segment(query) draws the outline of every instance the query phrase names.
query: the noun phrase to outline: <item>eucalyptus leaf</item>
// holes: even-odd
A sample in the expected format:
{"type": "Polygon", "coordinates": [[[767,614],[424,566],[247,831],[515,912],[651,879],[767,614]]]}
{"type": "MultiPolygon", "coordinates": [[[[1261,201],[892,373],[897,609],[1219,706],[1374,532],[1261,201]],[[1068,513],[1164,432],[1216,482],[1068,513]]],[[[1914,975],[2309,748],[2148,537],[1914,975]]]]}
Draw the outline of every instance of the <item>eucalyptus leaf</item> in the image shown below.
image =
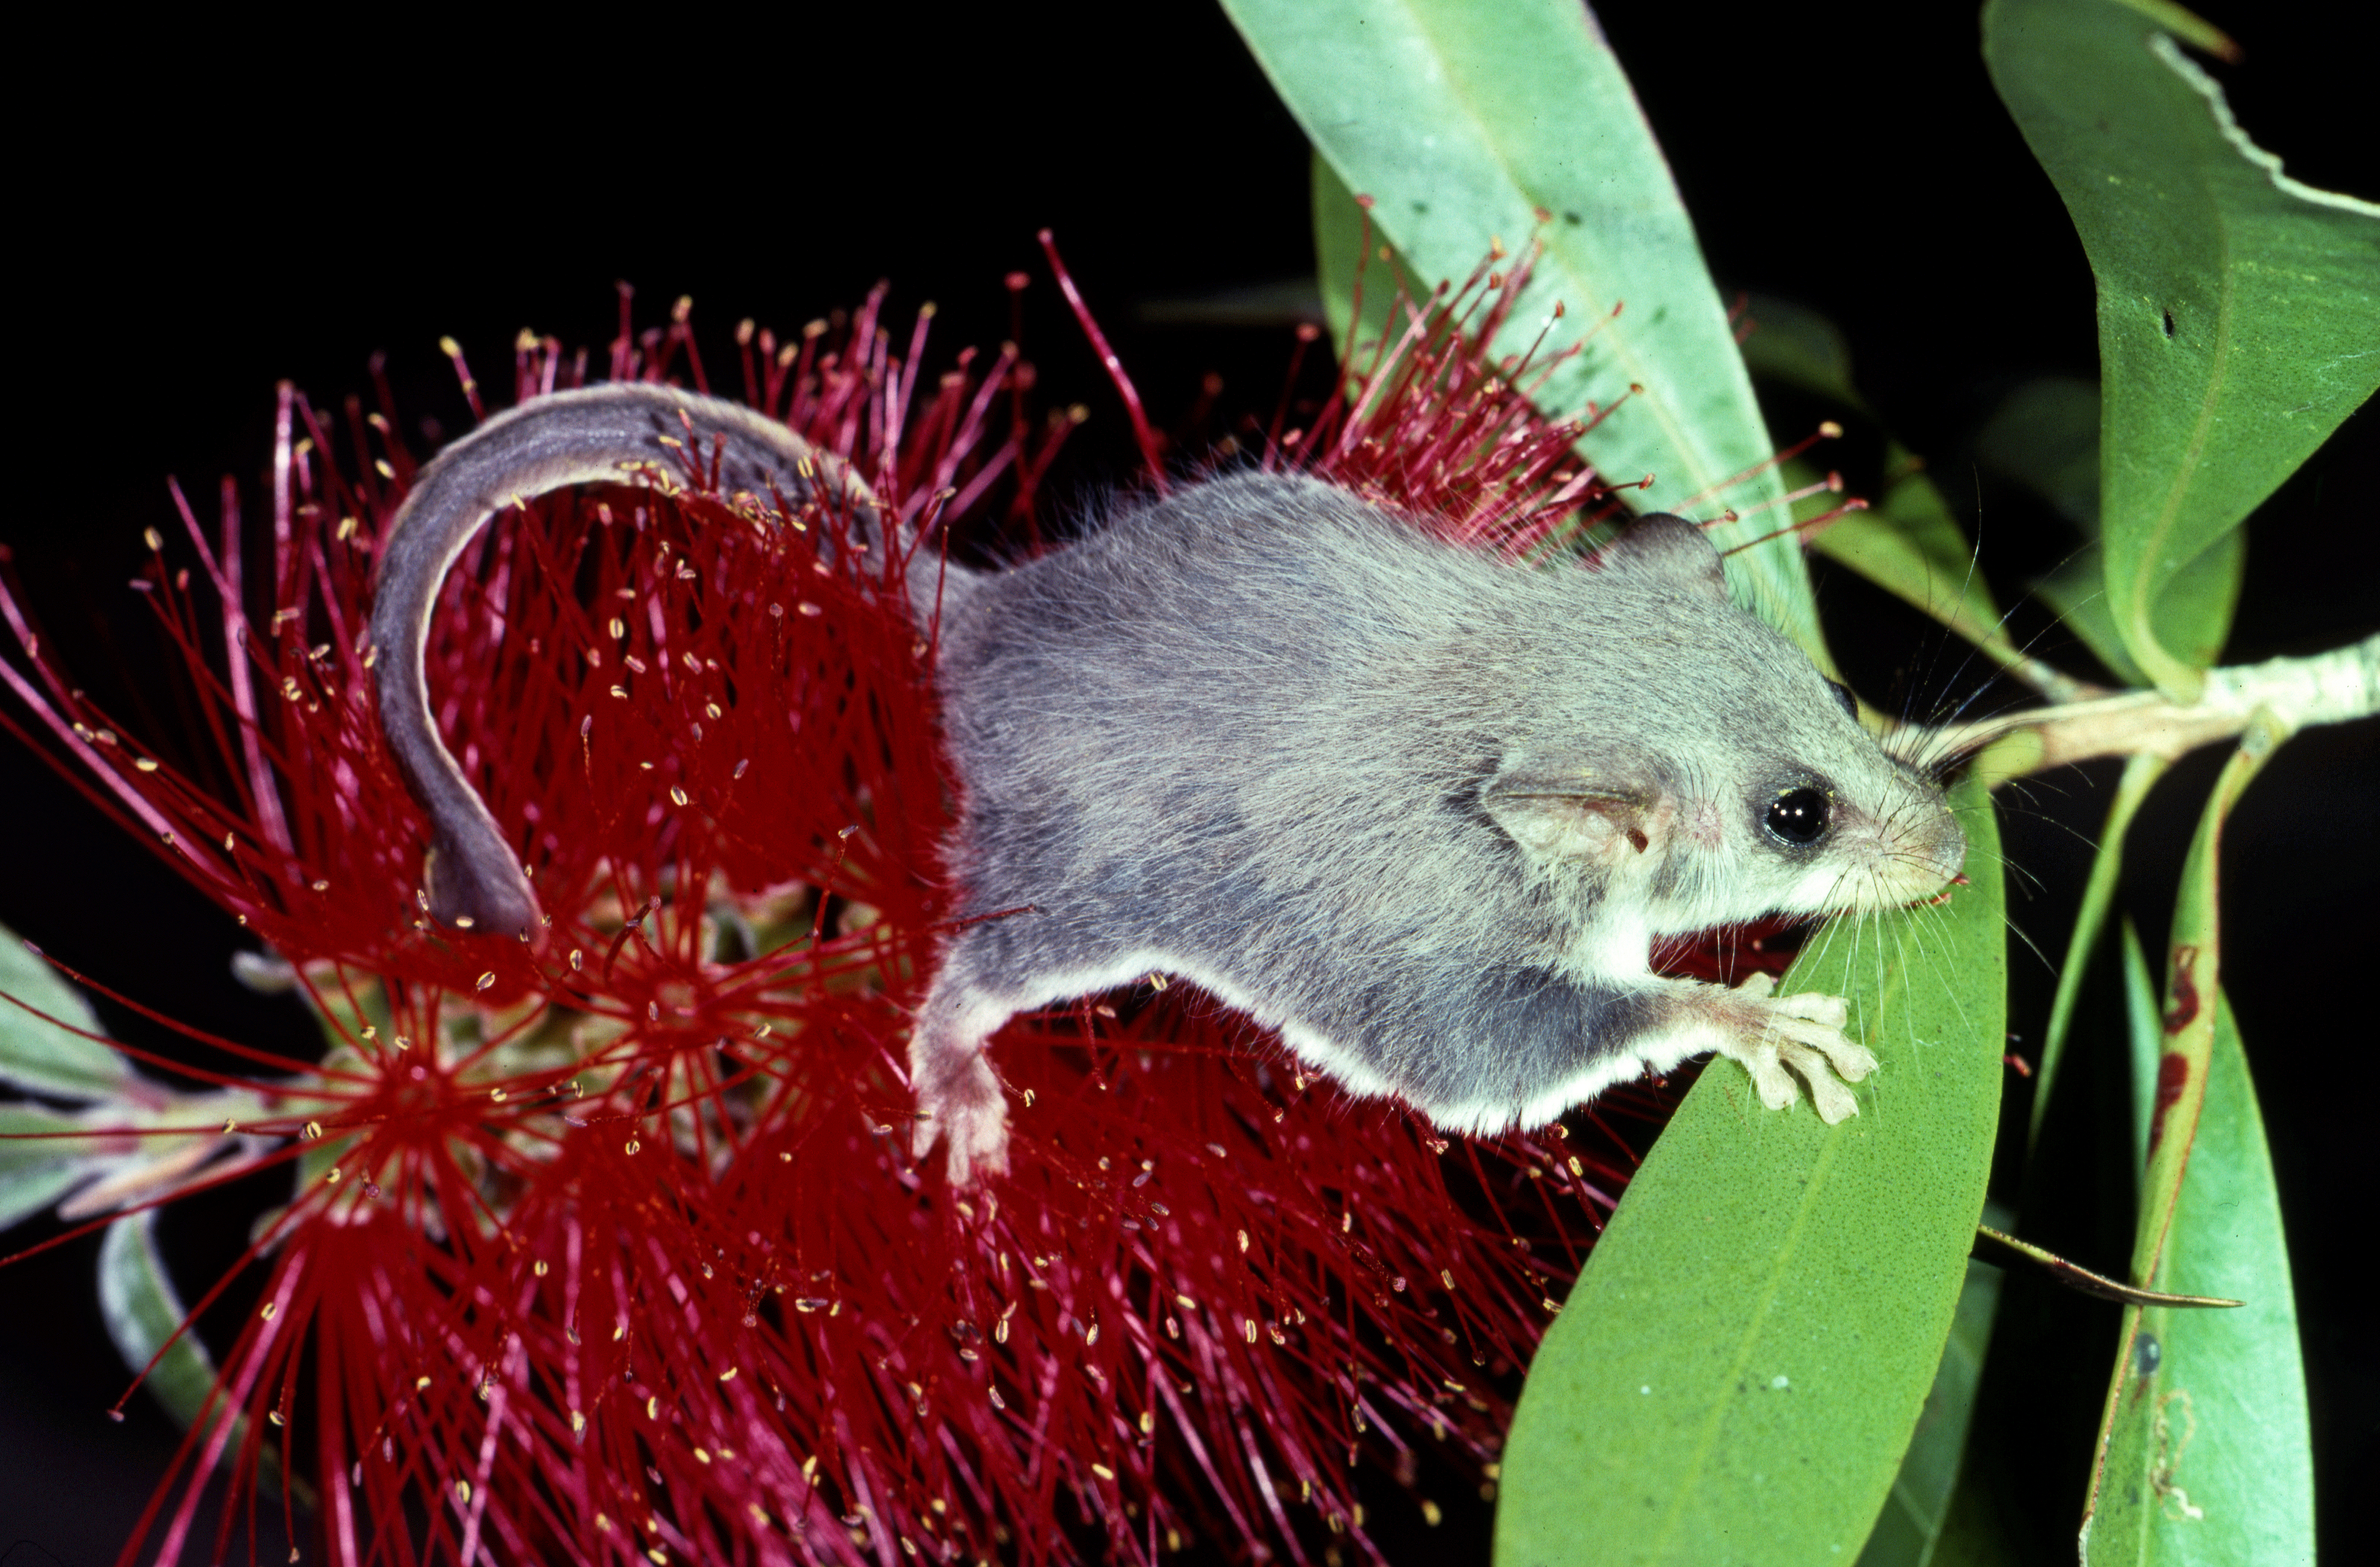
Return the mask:
{"type": "Polygon", "coordinates": [[[1973,1452],[1970,1449],[1970,1470],[1963,1473],[1951,1500],[1949,1512],[1925,1567],[2017,1567],[2024,1559],[2010,1535],[2009,1523],[1985,1489],[1972,1479],[1973,1452]]]}
{"type": "Polygon", "coordinates": [[[90,1136],[83,1122],[68,1112],[20,1101],[0,1101],[0,1172],[22,1170],[81,1157],[94,1150],[97,1140],[90,1136]]]}
{"type": "Polygon", "coordinates": [[[1504,1454],[1495,1552],[1499,1563],[1795,1563],[1853,1560],[1885,1502],[1944,1354],[1979,1213],[2000,1095],[2005,958],[1998,836],[1981,784],[1971,778],[1953,796],[1970,838],[1969,876],[1948,905],[1838,922],[1822,932],[1779,989],[1839,992],[1852,999],[1852,1032],[1877,1052],[1883,1066],[1859,1091],[1862,1114],[1828,1128],[1804,1102],[1780,1113],[1761,1110],[1741,1068],[1720,1060],[1707,1067],[1640,1170],[1535,1360],[1504,1454]]]}
{"type": "MultiPolygon", "coordinates": [[[[2180,1288],[2245,1301],[2234,1310],[2152,1309],[2142,1314],[2126,1378],[2126,1401],[2136,1415],[2119,1434],[2110,1460],[2111,1502],[2095,1513],[2086,1538],[2085,1563],[2142,1561],[2163,1564],[2312,1561],[2315,1555],[2309,1413],[2285,1237],[2267,1144],[2234,1016],[2218,993],[2204,1111],[2172,1223],[2165,1272],[2180,1288]]],[[[2134,1010],[2134,1031],[2155,1038],[2159,1016],[2153,990],[2134,1010]]],[[[2155,1072],[2134,1081],[2140,1119],[2145,1126],[2155,1099],[2155,1072]]]]}
{"type": "Polygon", "coordinates": [[[0,1166],[0,1230],[5,1230],[31,1216],[50,1209],[91,1175],[88,1168],[70,1161],[53,1160],[0,1166]]]}
{"type": "Polygon", "coordinates": [[[2380,383],[2380,207],[2294,182],[2236,127],[2220,90],[2153,20],[2112,0],[1990,0],[1984,12],[1985,54],[1995,86],[2068,208],[2097,278],[2102,383],[2102,532],[2108,611],[2131,661],[2179,698],[2196,697],[2204,648],[2168,644],[2154,613],[2169,583],[2229,534],[2380,383]]]}
{"type": "Polygon", "coordinates": [[[2147,1479],[2159,1502],[2145,1520],[2149,1559],[2159,1563],[2310,1562],[2314,1559],[2313,1473],[2309,1413],[2286,1240],[2269,1151],[2236,1019],[2219,993],[2206,1099],[2168,1246],[2168,1276],[2182,1288],[2246,1302],[2239,1310],[2168,1310],[2155,1326],[2163,1348],[2153,1393],[2163,1423],[2150,1422],[2155,1446],[2147,1479]]]}
{"type": "Polygon", "coordinates": [[[2131,657],[2106,593],[2105,553],[2095,540],[2079,548],[2060,566],[2034,584],[2035,594],[2119,680],[2127,686],[2146,686],[2153,684],[2131,657]]]}
{"type": "Polygon", "coordinates": [[[2220,660],[2228,635],[2243,580],[2248,537],[2244,530],[2235,529],[2225,534],[2167,579],[2151,610],[2150,620],[2159,645],[2196,667],[2211,667],[2220,660]]]}
{"type": "Polygon", "coordinates": [[[44,1210],[95,1172],[86,1157],[91,1148],[82,1123],[71,1115],[35,1105],[0,1101],[0,1230],[7,1229],[26,1218],[44,1210]]]}
{"type": "Polygon", "coordinates": [[[113,1097],[131,1077],[130,1068],[115,1049],[72,1030],[101,1034],[100,1023],[83,996],[6,928],[0,928],[0,1079],[31,1092],[65,1099],[88,1100],[113,1097]]]}
{"type": "MultiPolygon", "coordinates": [[[[2151,615],[2162,646],[2210,666],[2218,660],[2235,610],[2244,573],[2246,532],[2235,528],[2168,580],[2151,615]]],[[[2134,686],[2155,684],[2131,655],[2107,593],[2104,549],[2096,542],[2083,545],[2061,567],[2035,583],[2035,592],[2119,680],[2134,686]]]]}
{"type": "MultiPolygon", "coordinates": [[[[2025,383],[2005,400],[1977,437],[1978,461],[2034,492],[2082,529],[2088,542],[2062,566],[2036,584],[2036,591],[2107,667],[2128,685],[2144,686],[2153,683],[2133,659],[2106,594],[2106,554],[2100,543],[2100,393],[2095,383],[2070,377],[2047,377],[2025,383]]],[[[2217,662],[2235,612],[2244,567],[2245,532],[2233,528],[2169,577],[2156,597],[2150,616],[2159,644],[2197,666],[2217,662]]]]}
{"type": "MultiPolygon", "coordinates": [[[[1383,7],[1353,0],[1225,0],[1225,7],[1284,102],[1345,189],[1372,196],[1377,231],[1416,268],[1422,286],[1468,276],[1496,240],[1515,251],[1535,237],[1546,250],[1494,351],[1523,353],[1548,328],[1593,337],[1536,395],[1551,414],[1604,414],[1579,445],[1609,482],[1655,477],[1644,504],[1710,516],[1732,507],[1742,519],[1712,532],[1723,548],[1742,544],[1778,526],[1779,476],[1760,466],[1772,453],[1728,319],[1668,168],[1619,64],[1587,10],[1575,0],[1508,0],[1490,7],[1449,0],[1404,0],[1383,7]]],[[[1790,536],[1750,546],[1727,561],[1737,594],[1827,662],[1799,544],[1790,536]]]]}
{"type": "Polygon", "coordinates": [[[1928,1567],[1949,1522],[2002,1282],[2002,1269],[1971,1257],[1941,1361],[1883,1511],[1858,1559],[1858,1567],[1928,1567]]]}

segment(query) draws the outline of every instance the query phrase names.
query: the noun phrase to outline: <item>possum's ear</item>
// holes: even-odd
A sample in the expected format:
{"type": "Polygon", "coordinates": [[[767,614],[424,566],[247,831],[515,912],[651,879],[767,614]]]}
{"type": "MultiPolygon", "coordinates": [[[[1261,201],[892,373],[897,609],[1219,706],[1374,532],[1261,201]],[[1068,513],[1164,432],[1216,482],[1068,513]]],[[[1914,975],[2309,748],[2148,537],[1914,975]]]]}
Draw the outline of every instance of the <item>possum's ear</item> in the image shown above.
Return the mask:
{"type": "Polygon", "coordinates": [[[1670,514],[1650,514],[1638,519],[1600,553],[1601,564],[1659,578],[1681,589],[1703,591],[1724,601],[1728,591],[1719,554],[1696,525],[1670,514]]]}
{"type": "Polygon", "coordinates": [[[1481,790],[1480,802],[1491,820],[1525,851],[1536,857],[1585,860],[1609,868],[1647,851],[1670,815],[1658,780],[1641,759],[1617,751],[1580,749],[1556,752],[1536,751],[1510,758],[1481,790]]]}

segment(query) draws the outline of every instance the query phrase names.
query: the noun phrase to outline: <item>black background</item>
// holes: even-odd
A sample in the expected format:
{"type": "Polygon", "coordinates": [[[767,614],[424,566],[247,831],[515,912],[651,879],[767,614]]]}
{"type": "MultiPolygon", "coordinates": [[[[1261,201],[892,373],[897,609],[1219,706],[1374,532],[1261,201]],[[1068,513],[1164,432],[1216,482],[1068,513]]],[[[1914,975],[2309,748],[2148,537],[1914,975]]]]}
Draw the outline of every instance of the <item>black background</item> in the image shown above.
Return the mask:
{"type": "MultiPolygon", "coordinates": [[[[11,119],[17,446],[0,534],[61,658],[98,692],[141,690],[148,648],[130,592],[143,527],[173,528],[165,476],[202,494],[230,473],[261,504],[274,382],[286,376],[323,401],[363,387],[366,356],[385,348],[402,407],[459,430],[468,419],[435,339],[452,333],[496,386],[523,324],[598,347],[613,334],[614,278],[635,283],[641,325],[686,293],[714,369],[742,315],[787,330],[891,277],[897,320],[932,298],[942,351],[1009,335],[1008,270],[1032,271],[1024,334],[1050,401],[1091,407],[1058,483],[1081,495],[1134,468],[1121,410],[1049,286],[1032,236],[1048,224],[1161,423],[1180,418],[1206,370],[1223,374],[1227,406],[1269,407],[1289,347],[1287,327],[1151,326],[1138,307],[1311,273],[1305,141],[1216,9],[1171,4],[811,18],[559,22],[539,29],[384,12],[376,30],[70,30],[24,47],[11,119]]],[[[1719,282],[1807,302],[1844,326],[1867,395],[1982,532],[2004,603],[2072,541],[1963,457],[1973,429],[2018,380],[2095,367],[2091,275],[2060,207],[1991,92],[1963,6],[1718,8],[1636,3],[1608,6],[1602,19],[1672,161],[1719,282]]],[[[2375,1185],[2358,1137],[2375,1095],[2367,1004],[2379,725],[2299,738],[2248,795],[2226,843],[2227,977],[2256,1072],[2289,1218],[2329,1533],[2370,1464],[2380,1393],[2350,1284],[2375,1185]]],[[[0,741],[0,921],[76,966],[199,1026],[296,1051],[309,1026],[231,982],[232,924],[4,739],[0,741]]],[[[170,1424],[141,1398],[122,1425],[103,1417],[127,1379],[96,1321],[90,1239],[0,1271],[0,1562],[104,1562],[172,1451],[170,1424]]],[[[2380,624],[2370,408],[2257,518],[2232,662],[2333,647],[2380,624]]],[[[2368,123],[2368,50],[2317,23],[2318,8],[2206,5],[2250,53],[2223,77],[2244,126],[2309,182],[2380,197],[2368,123]]],[[[1993,1416],[2028,1434],[2003,1477],[2014,1524],[2045,1559],[2066,1560],[2115,1311],[2018,1286],[2010,1300],[2039,1372],[1993,1416]]],[[[2004,807],[2010,856],[2040,886],[2010,889],[2013,923],[2042,952],[2059,952],[2108,771],[2045,777],[2004,807]]],[[[1940,639],[1840,577],[1823,580],[1833,631],[1867,695],[1900,704],[1964,695],[1977,678],[1940,639]]],[[[2127,894],[2155,951],[2180,852],[2218,757],[2184,765],[2144,813],[2127,894]]],[[[2125,1244],[2088,1163],[2044,1172],[2027,1224],[2083,1259],[2119,1271],[2125,1244]]],[[[201,1285],[236,1248],[237,1218],[165,1226],[186,1285],[201,1285]]],[[[2050,975],[2018,941],[2014,1050],[2033,1054],[2050,975]]],[[[1400,1557],[1484,1553],[1484,1509],[1400,1557]]],[[[2022,613],[2018,625],[2079,671],[2088,661],[2022,613]]],[[[122,1009],[102,1009],[126,1038],[160,1039],[122,1009]]],[[[41,1220],[8,1237],[11,1247],[55,1233],[41,1220]]]]}

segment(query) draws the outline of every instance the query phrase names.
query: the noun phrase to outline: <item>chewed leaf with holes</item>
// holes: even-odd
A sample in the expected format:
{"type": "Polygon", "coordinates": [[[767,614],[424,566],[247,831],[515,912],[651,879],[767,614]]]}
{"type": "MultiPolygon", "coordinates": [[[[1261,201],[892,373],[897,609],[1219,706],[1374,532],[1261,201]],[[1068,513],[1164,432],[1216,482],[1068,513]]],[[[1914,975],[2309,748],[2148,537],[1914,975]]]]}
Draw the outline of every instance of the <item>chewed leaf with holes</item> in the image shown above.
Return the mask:
{"type": "Polygon", "coordinates": [[[1806,1106],[1764,1111],[1742,1071],[1724,1060],[1709,1065],[1641,1169],[1533,1364],[1506,1453],[1495,1551],[1499,1564],[1852,1561],[1884,1503],[1942,1358],[1981,1205],[1998,1103],[2005,967],[1998,840],[1984,791],[1972,778],[1953,796],[1971,844],[1965,886],[1946,904],[1828,927],[1780,987],[1848,995],[1857,1035],[1883,1062],[1852,1119],[1829,1128],[1806,1106]]]}
{"type": "Polygon", "coordinates": [[[2145,1122],[2145,1155],[2131,1275],[2154,1288],[2242,1300],[2237,1309],[2125,1308],[2094,1458],[2082,1539],[2084,1562],[2311,1561],[2313,1554],[2312,1461],[2289,1261],[2269,1155],[2238,1030],[2220,987],[2224,947],[2218,894],[2221,830],[2240,796],[2286,734],[2262,715],[2244,735],[2206,804],[2184,869],[2171,925],[2166,991],[2161,1006],[2144,985],[2131,984],[2137,1122],[2145,1122]]]}
{"type": "MultiPolygon", "coordinates": [[[[2156,1308],[2143,1314],[2128,1379],[2144,1400],[2135,1473],[2121,1476],[2128,1492],[2154,1504],[2107,1508],[2094,1523],[2091,1561],[2145,1559],[2164,1563],[2313,1561],[2313,1488],[2308,1407],[2288,1254],[2273,1170],[2252,1080],[2228,1002],[2218,997],[2206,1099],[2168,1246],[2168,1286],[2246,1302],[2227,1310],[2156,1308]]],[[[2155,1097],[2153,1072],[2139,1096],[2144,1106],[2155,1097]]],[[[2147,1022],[2154,1029],[2157,1016],[2152,998],[2147,1022]]]]}
{"type": "Polygon", "coordinates": [[[2156,613],[2171,585],[2218,544],[2380,384],[2380,205],[2298,184],[2234,124],[2220,89],[2143,10],[2106,0],[1993,0],[1985,10],[1985,54],[1997,89],[2067,206],[2096,275],[2103,382],[2101,483],[2106,598],[2114,630],[2138,668],[2175,694],[2192,697],[2219,628],[2179,646],[2156,613]]]}

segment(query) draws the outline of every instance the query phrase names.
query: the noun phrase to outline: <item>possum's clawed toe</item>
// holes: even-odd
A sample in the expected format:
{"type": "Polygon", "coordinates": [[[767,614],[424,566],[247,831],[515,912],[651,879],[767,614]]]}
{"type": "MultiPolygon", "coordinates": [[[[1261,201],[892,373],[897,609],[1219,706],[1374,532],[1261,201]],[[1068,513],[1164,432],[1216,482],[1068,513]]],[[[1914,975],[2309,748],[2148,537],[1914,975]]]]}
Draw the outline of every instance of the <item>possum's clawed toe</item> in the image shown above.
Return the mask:
{"type": "Polygon", "coordinates": [[[1778,1046],[1778,1056],[1806,1083],[1814,1107],[1821,1119],[1830,1126],[1858,1113],[1855,1099],[1829,1065],[1829,1056],[1817,1050],[1790,1040],[1778,1046]]]}

